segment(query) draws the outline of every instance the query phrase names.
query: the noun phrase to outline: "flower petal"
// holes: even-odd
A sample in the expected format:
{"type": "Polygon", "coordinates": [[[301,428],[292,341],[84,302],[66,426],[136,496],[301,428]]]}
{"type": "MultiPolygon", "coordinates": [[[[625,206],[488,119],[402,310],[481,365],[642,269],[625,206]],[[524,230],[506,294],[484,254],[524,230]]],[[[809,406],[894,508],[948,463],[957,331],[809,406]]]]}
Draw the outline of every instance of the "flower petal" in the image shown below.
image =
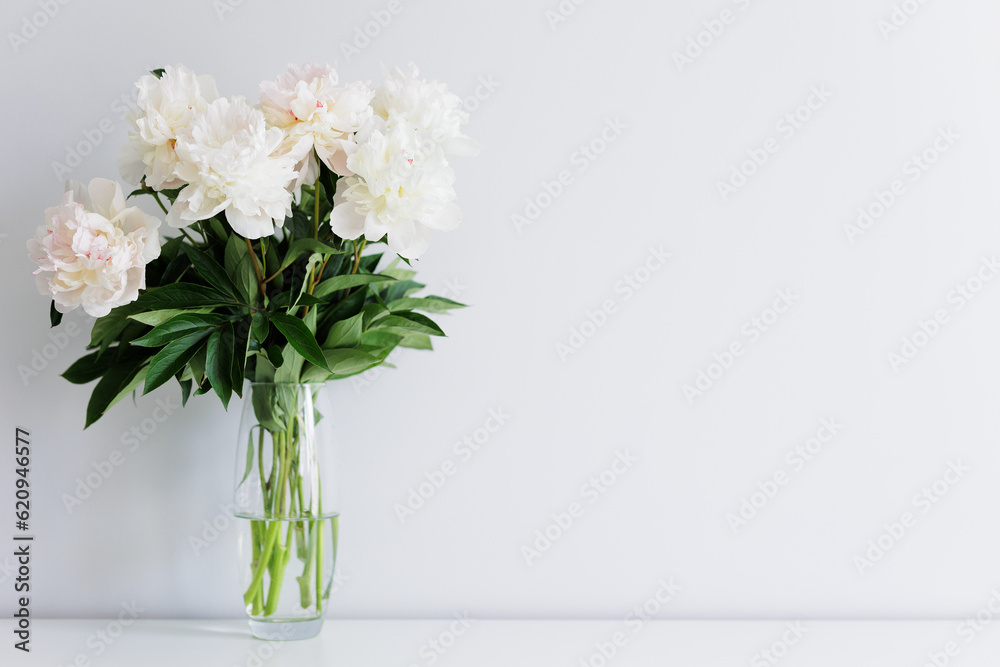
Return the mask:
{"type": "Polygon", "coordinates": [[[357,239],[365,230],[365,216],[359,213],[353,203],[349,202],[345,202],[333,207],[331,212],[330,219],[331,228],[334,233],[342,238],[349,239],[357,239]]]}
{"type": "Polygon", "coordinates": [[[446,202],[438,211],[420,220],[429,228],[441,231],[449,231],[457,227],[461,220],[461,211],[459,206],[453,202],[446,202]]]}
{"type": "Polygon", "coordinates": [[[142,180],[146,167],[141,155],[137,152],[134,146],[127,144],[120,150],[117,165],[123,180],[132,185],[138,185],[142,180]]]}
{"type": "Polygon", "coordinates": [[[88,188],[93,210],[106,218],[110,219],[116,216],[118,212],[125,208],[125,201],[123,192],[121,187],[117,182],[102,178],[95,178],[90,181],[88,188]]]}
{"type": "Polygon", "coordinates": [[[226,218],[230,225],[236,233],[248,239],[256,239],[274,234],[274,220],[270,217],[264,214],[256,215],[248,215],[240,211],[235,207],[229,207],[226,212],[226,218]]]}

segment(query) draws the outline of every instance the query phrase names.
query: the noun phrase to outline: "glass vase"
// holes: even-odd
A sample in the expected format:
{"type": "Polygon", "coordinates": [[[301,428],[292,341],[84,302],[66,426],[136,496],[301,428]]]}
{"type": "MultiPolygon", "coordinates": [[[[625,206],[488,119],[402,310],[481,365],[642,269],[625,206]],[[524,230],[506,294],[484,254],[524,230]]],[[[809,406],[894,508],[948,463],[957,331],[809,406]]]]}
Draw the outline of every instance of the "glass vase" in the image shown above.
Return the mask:
{"type": "Polygon", "coordinates": [[[239,526],[238,547],[242,587],[251,633],[260,639],[275,640],[303,639],[317,635],[321,629],[333,579],[338,537],[339,498],[334,457],[334,439],[332,414],[324,384],[251,383],[244,402],[237,446],[235,503],[239,526]]]}

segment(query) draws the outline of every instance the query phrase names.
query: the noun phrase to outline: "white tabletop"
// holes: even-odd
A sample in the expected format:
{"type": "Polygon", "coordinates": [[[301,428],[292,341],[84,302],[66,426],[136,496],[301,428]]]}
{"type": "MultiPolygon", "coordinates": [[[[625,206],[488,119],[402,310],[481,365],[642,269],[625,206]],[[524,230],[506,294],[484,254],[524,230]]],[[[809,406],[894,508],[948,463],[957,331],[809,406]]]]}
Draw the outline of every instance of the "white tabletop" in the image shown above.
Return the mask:
{"type": "Polygon", "coordinates": [[[393,666],[545,667],[714,666],[904,667],[942,666],[993,667],[1000,665],[1000,620],[982,625],[962,625],[957,621],[801,621],[652,621],[642,626],[615,621],[519,621],[469,620],[363,621],[329,619],[317,638],[296,642],[272,643],[252,639],[243,620],[138,620],[125,629],[108,620],[33,620],[30,655],[13,649],[13,622],[0,622],[5,645],[0,653],[2,666],[74,667],[226,667],[393,666]]]}

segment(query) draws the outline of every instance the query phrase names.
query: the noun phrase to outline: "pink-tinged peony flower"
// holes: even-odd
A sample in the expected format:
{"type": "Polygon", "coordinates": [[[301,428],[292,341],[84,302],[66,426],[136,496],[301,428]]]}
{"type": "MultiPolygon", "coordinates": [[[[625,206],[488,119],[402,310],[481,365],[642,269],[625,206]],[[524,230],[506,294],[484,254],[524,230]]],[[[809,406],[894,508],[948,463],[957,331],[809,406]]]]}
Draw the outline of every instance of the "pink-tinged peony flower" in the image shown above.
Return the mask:
{"type": "Polygon", "coordinates": [[[338,77],[332,65],[307,64],[302,66],[289,65],[289,70],[272,81],[263,82],[260,86],[260,106],[270,126],[279,128],[286,134],[282,150],[296,158],[299,176],[293,190],[303,183],[314,181],[318,175],[317,156],[328,168],[341,175],[348,175],[345,150],[352,137],[372,115],[371,99],[374,92],[364,82],[356,82],[338,88],[338,77]]]}
{"type": "Polygon", "coordinates": [[[386,236],[389,249],[406,258],[416,258],[428,248],[430,230],[450,230],[458,225],[461,217],[459,207],[455,204],[454,175],[445,158],[441,145],[423,140],[426,136],[415,127],[405,124],[388,126],[377,117],[357,135],[357,142],[347,160],[347,167],[355,174],[342,181],[348,186],[341,196],[343,201],[334,207],[331,216],[331,229],[342,238],[355,239],[362,235],[369,241],[376,241],[386,236]]]}
{"type": "Polygon", "coordinates": [[[137,185],[145,176],[147,185],[156,190],[175,188],[183,185],[174,172],[177,161],[175,146],[177,133],[188,125],[195,116],[203,112],[209,103],[218,98],[215,82],[209,75],[197,76],[190,70],[182,66],[167,66],[160,79],[151,74],[142,76],[136,84],[139,91],[137,101],[138,108],[129,112],[128,119],[132,126],[129,137],[131,142],[124,147],[119,157],[119,168],[124,181],[137,185]]]}
{"type": "Polygon", "coordinates": [[[411,124],[423,132],[442,147],[447,156],[467,156],[479,153],[480,145],[463,134],[460,128],[469,121],[469,115],[464,108],[461,98],[447,90],[446,84],[420,79],[418,67],[411,62],[408,73],[396,68],[385,72],[383,82],[376,91],[372,104],[375,114],[383,119],[390,125],[401,122],[411,124]]]}
{"type": "Polygon", "coordinates": [[[121,186],[113,181],[98,178],[92,180],[85,191],[81,183],[70,182],[61,205],[46,210],[46,223],[27,244],[30,258],[40,266],[34,273],[40,293],[53,297],[58,312],[68,312],[82,305],[87,314],[97,317],[105,316],[114,308],[134,301],[145,286],[145,265],[160,255],[158,231],[161,221],[134,207],[127,207],[121,186]]]}
{"type": "Polygon", "coordinates": [[[210,218],[223,210],[230,225],[237,233],[249,239],[272,235],[291,213],[292,194],[287,187],[296,178],[295,159],[279,151],[285,134],[279,128],[267,128],[262,112],[253,108],[243,98],[220,98],[209,105],[204,113],[195,117],[190,124],[178,132],[176,149],[179,160],[175,172],[185,183],[167,217],[167,223],[174,227],[185,227],[196,221],[210,218]]]}

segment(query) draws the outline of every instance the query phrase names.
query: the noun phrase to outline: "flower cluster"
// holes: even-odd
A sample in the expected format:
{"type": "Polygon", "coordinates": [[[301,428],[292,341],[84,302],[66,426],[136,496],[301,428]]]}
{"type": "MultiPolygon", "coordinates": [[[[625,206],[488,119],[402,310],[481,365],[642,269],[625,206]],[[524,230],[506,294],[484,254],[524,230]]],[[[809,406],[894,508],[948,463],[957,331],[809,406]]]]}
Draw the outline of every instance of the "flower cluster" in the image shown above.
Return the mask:
{"type": "Polygon", "coordinates": [[[371,101],[374,93],[365,82],[356,82],[338,89],[338,76],[331,66],[306,65],[301,67],[292,65],[287,72],[272,81],[262,83],[260,87],[260,106],[270,126],[279,128],[284,132],[283,152],[296,157],[299,176],[297,184],[315,181],[318,174],[318,160],[340,175],[347,175],[346,148],[351,142],[353,136],[373,115],[371,101]]]}
{"type": "MultiPolygon", "coordinates": [[[[323,182],[332,207],[326,217],[329,233],[341,239],[385,242],[392,252],[410,260],[427,250],[430,230],[451,230],[461,221],[448,156],[475,154],[480,147],[461,132],[468,118],[460,99],[439,82],[422,80],[416,67],[388,70],[377,89],[364,82],[341,84],[332,65],[294,65],[274,80],[261,83],[256,107],[242,97],[219,97],[214,79],[180,66],[169,66],[144,76],[137,82],[137,107],[129,113],[130,137],[118,160],[122,179],[157,197],[170,227],[181,228],[216,219],[247,240],[273,236],[293,215],[293,206],[305,196],[316,198],[323,173],[333,175],[323,182]],[[168,199],[169,211],[159,198],[168,199]]],[[[46,226],[29,245],[41,286],[62,311],[81,305],[96,316],[136,299],[145,281],[143,266],[159,253],[158,220],[124,204],[120,186],[109,181],[94,180],[89,198],[81,198],[82,187],[72,186],[61,206],[48,212],[46,226]]]]}
{"type": "MultiPolygon", "coordinates": [[[[439,83],[420,79],[416,67],[387,71],[378,88],[364,82],[341,84],[332,66],[300,65],[260,85],[260,103],[218,95],[214,81],[180,66],[156,70],[138,80],[137,108],[130,112],[129,142],[118,159],[122,178],[136,187],[126,198],[121,184],[98,177],[85,186],[70,182],[60,205],[47,210],[45,223],[27,244],[40,291],[51,298],[50,323],[58,327],[62,314],[80,306],[95,318],[86,353],[61,374],[74,384],[95,383],[86,408],[85,429],[129,394],[153,392],[172,380],[179,383],[182,407],[193,396],[215,393],[225,408],[251,383],[245,406],[253,411],[254,426],[241,437],[260,471],[259,511],[274,520],[254,522],[251,565],[243,600],[252,619],[319,618],[329,590],[323,553],[325,512],[300,469],[310,452],[309,435],[322,418],[309,393],[301,395],[289,388],[356,376],[386,362],[395,349],[433,350],[432,338],[446,335],[435,319],[465,305],[437,295],[424,295],[409,261],[428,249],[430,230],[452,230],[460,220],[449,156],[475,154],[479,147],[461,131],[468,118],[460,100],[439,83]],[[161,220],[126,202],[133,196],[150,196],[176,234],[161,239],[161,220]],[[309,518],[307,530],[283,531],[291,515],[309,518]],[[285,574],[290,554],[297,554],[302,575],[285,574]],[[281,592],[295,575],[299,590],[281,592]]],[[[256,484],[257,476],[243,466],[242,483],[256,484]]],[[[327,535],[336,534],[336,516],[327,535]]]]}
{"type": "Polygon", "coordinates": [[[333,232],[348,240],[364,236],[369,242],[385,239],[393,251],[410,260],[426,250],[429,229],[451,230],[460,220],[452,184],[454,177],[445,155],[474,155],[479,146],[460,131],[469,118],[459,98],[437,82],[422,80],[416,67],[386,71],[382,85],[373,90],[365,81],[341,85],[332,65],[290,66],[287,72],[260,85],[260,103],[256,109],[240,98],[218,98],[214,81],[180,66],[165,68],[160,75],[146,75],[139,82],[138,110],[131,115],[132,133],[120,161],[123,178],[157,190],[181,188],[167,223],[179,228],[223,213],[234,232],[251,239],[268,236],[290,216],[292,200],[302,185],[317,181],[320,163],[347,181],[333,224],[333,232]]]}
{"type": "Polygon", "coordinates": [[[270,126],[280,128],[285,136],[283,151],[297,160],[298,184],[315,180],[319,162],[340,176],[345,177],[346,187],[330,219],[333,232],[342,238],[355,239],[363,235],[369,242],[385,239],[392,251],[408,259],[416,258],[427,248],[430,229],[446,230],[454,228],[461,218],[452,184],[455,177],[444,155],[474,155],[480,148],[460,131],[469,118],[458,96],[448,92],[443,84],[421,80],[417,67],[411,64],[407,73],[397,69],[386,72],[380,88],[373,90],[361,82],[338,87],[338,78],[332,66],[293,66],[274,81],[261,84],[261,107],[270,126]]]}
{"type": "Polygon", "coordinates": [[[88,314],[97,317],[107,315],[112,308],[137,300],[139,290],[145,288],[145,265],[160,255],[158,232],[160,221],[135,207],[127,207],[120,184],[104,179],[93,179],[86,191],[80,183],[71,182],[60,206],[47,209],[45,223],[28,242],[29,255],[39,266],[35,273],[39,290],[43,295],[51,296],[58,312],[67,312],[81,305],[88,314]]]}

